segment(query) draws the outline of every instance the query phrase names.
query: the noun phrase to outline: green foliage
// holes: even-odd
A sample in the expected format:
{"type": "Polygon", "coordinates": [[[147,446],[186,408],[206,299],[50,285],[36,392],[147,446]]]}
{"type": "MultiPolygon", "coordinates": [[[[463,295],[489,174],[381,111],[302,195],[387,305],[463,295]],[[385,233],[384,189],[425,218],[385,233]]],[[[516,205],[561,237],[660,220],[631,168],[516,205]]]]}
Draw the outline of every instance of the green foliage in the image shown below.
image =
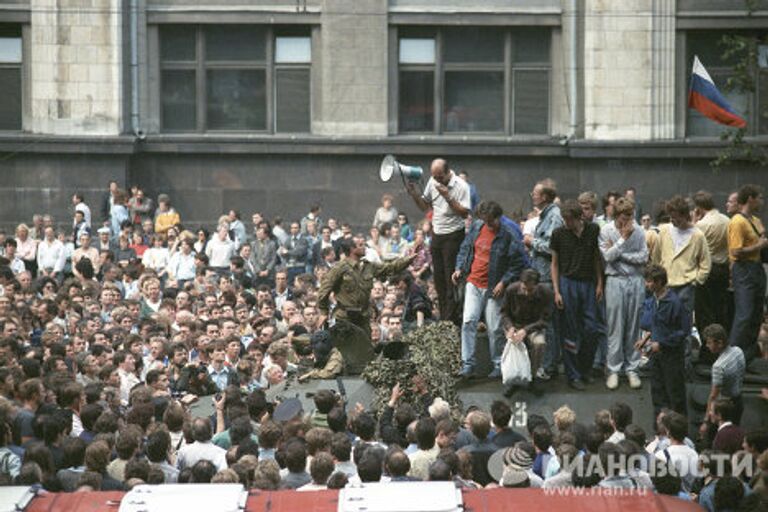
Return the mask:
{"type": "Polygon", "coordinates": [[[409,403],[418,409],[420,405],[417,394],[412,390],[412,378],[417,375],[422,377],[430,394],[434,397],[440,397],[450,404],[454,410],[460,409],[461,405],[456,389],[461,367],[460,340],[458,329],[449,322],[437,322],[414,330],[404,336],[402,341],[407,344],[409,352],[405,359],[391,360],[380,355],[367,365],[362,377],[376,389],[374,400],[369,408],[380,414],[390,397],[392,388],[398,383],[405,392],[399,403],[409,403]]]}
{"type": "MultiPolygon", "coordinates": [[[[730,34],[722,37],[719,43],[723,50],[722,59],[733,64],[733,74],[726,82],[725,89],[743,91],[754,93],[755,89],[758,56],[757,49],[761,41],[758,37],[739,34],[730,34]]],[[[763,166],[768,165],[768,152],[765,147],[747,140],[747,130],[743,128],[735,129],[724,129],[719,139],[727,143],[714,160],[710,161],[710,166],[715,172],[737,161],[748,165],[763,166]]],[[[744,0],[748,16],[760,7],[761,0],[744,0]]]]}

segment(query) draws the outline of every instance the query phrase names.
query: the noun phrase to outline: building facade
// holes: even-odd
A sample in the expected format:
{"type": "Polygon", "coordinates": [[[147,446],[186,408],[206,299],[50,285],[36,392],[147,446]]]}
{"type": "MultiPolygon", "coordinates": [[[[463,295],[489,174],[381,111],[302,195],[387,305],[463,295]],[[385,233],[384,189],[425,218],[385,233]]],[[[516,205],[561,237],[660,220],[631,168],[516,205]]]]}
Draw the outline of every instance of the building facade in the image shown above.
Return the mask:
{"type": "MultiPolygon", "coordinates": [[[[554,177],[563,196],[589,189],[602,193],[634,186],[647,212],[658,198],[705,188],[715,193],[720,204],[737,185],[749,182],[768,184],[764,170],[744,163],[713,173],[708,164],[722,149],[721,128],[685,107],[692,57],[697,54],[719,86],[736,74],[719,43],[725,34],[761,34],[768,29],[768,1],[757,2],[757,9],[748,13],[742,0],[195,0],[0,0],[0,225],[6,229],[38,212],[52,212],[61,226],[70,222],[69,199],[77,189],[96,205],[111,179],[126,187],[137,183],[150,195],[169,193],[187,226],[209,225],[229,208],[291,218],[318,201],[329,214],[364,226],[383,192],[400,193],[395,201],[414,217],[418,214],[397,183],[380,184],[377,171],[382,157],[390,152],[406,163],[427,166],[434,156],[447,157],[454,169],[467,171],[483,197],[498,200],[508,210],[525,212],[530,206],[528,193],[537,179],[554,177]]],[[[754,64],[757,80],[754,92],[726,92],[733,106],[748,118],[748,136],[759,143],[768,133],[768,52],[759,47],[754,64]]]]}

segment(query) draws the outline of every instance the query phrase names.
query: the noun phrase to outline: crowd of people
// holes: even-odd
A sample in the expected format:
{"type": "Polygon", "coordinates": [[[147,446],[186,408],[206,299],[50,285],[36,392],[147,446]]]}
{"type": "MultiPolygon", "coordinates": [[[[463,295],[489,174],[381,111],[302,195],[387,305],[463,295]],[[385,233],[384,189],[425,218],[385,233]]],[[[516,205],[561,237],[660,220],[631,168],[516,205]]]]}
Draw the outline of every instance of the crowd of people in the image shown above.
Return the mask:
{"type": "Polygon", "coordinates": [[[239,482],[250,488],[311,490],[342,487],[350,483],[451,479],[463,488],[592,486],[645,489],[699,502],[709,510],[765,510],[768,493],[768,430],[745,431],[741,428],[743,380],[748,366],[768,358],[768,328],[764,321],[768,243],[759,215],[763,200],[761,188],[747,184],[731,194],[722,214],[707,191],[670,198],[644,212],[633,189],[599,195],[590,191],[562,201],[552,180],[538,181],[531,192],[532,209],[526,216],[505,211],[497,201],[483,201],[467,175],[454,172],[445,159],[435,159],[425,188],[408,181],[407,192],[425,217],[412,223],[385,194],[367,235],[353,231],[353,219],[326,218],[319,203],[287,222],[253,212],[248,227],[236,209],[221,216],[213,228],[186,225],[165,193],[154,202],[137,186],[126,192],[113,182],[98,203],[73,194],[71,224],[42,214],[0,237],[0,480],[58,491],[130,489],[138,483],[239,482]],[[599,380],[612,391],[625,379],[631,389],[641,388],[647,375],[656,418],[633,418],[632,408],[618,401],[592,418],[578,418],[566,405],[554,413],[554,424],[537,415],[529,416],[524,434],[511,429],[511,407],[500,397],[487,409],[454,410],[418,379],[411,385],[421,399],[419,407],[399,403],[404,390],[398,384],[381,416],[330,391],[316,393],[314,411],[268,400],[268,390],[288,379],[328,379],[358,369],[378,348],[431,321],[452,321],[461,331],[462,380],[471,381],[487,366],[508,398],[523,386],[542,393],[562,369],[571,388],[580,393],[599,380]],[[711,389],[701,429],[690,433],[685,386],[693,365],[711,367],[711,389]],[[189,404],[214,394],[215,412],[211,417],[194,417],[189,404]],[[509,367],[506,348],[514,346],[526,353],[530,371],[509,367]],[[351,324],[363,339],[335,340],[330,325],[351,324]],[[477,361],[478,332],[487,332],[490,361],[477,361]],[[665,475],[654,469],[659,463],[678,470],[665,475]],[[722,453],[728,456],[726,467],[713,468],[722,453]]]}

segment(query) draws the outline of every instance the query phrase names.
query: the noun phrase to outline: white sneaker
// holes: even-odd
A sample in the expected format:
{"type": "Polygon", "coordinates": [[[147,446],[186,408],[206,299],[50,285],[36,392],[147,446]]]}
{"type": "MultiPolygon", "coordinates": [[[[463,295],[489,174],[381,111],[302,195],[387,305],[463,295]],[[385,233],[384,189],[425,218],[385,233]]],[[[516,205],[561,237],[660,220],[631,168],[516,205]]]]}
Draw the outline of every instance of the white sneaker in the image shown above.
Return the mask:
{"type": "Polygon", "coordinates": [[[549,381],[552,377],[544,370],[545,369],[541,367],[537,370],[536,374],[536,378],[543,381],[549,381]]]}
{"type": "Polygon", "coordinates": [[[608,377],[606,381],[606,387],[610,390],[614,390],[618,388],[619,382],[619,377],[617,373],[611,373],[608,377]]]}
{"type": "Polygon", "coordinates": [[[631,372],[627,375],[630,387],[630,388],[634,389],[638,389],[642,387],[642,382],[640,378],[636,373],[632,372],[631,372]]]}

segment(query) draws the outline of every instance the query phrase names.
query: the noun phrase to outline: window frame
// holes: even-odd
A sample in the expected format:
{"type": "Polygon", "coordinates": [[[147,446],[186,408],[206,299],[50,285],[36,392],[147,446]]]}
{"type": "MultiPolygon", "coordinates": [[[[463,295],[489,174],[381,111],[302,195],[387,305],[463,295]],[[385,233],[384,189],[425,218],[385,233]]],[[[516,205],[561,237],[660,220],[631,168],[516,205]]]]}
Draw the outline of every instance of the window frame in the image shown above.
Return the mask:
{"type": "Polygon", "coordinates": [[[306,28],[306,35],[299,36],[308,38],[310,45],[310,63],[275,63],[276,38],[282,37],[281,28],[268,25],[243,23],[238,25],[251,26],[264,31],[265,43],[265,59],[214,61],[208,60],[205,53],[206,47],[206,28],[213,26],[224,26],[228,24],[202,23],[178,24],[195,29],[195,39],[196,57],[194,61],[171,61],[162,59],[163,27],[174,23],[158,24],[158,63],[159,69],[158,78],[158,119],[159,133],[172,135],[197,134],[264,134],[268,135],[291,134],[312,134],[313,65],[314,41],[311,26],[302,27],[302,33],[306,28]],[[265,75],[265,129],[238,129],[234,128],[218,129],[208,127],[208,93],[207,88],[208,70],[250,70],[263,71],[265,75]],[[277,69],[306,69],[309,73],[309,96],[306,100],[309,107],[309,121],[306,131],[277,131],[276,99],[277,69]],[[163,117],[163,72],[167,70],[195,71],[195,102],[196,124],[195,129],[167,129],[163,117]]]}
{"type": "Polygon", "coordinates": [[[499,62],[446,62],[444,55],[445,48],[444,44],[445,32],[457,27],[451,26],[418,26],[400,25],[391,27],[390,49],[394,58],[391,63],[392,69],[390,75],[392,82],[390,97],[390,135],[415,136],[504,137],[527,138],[550,138],[553,125],[552,113],[553,101],[552,95],[553,65],[553,57],[552,28],[547,26],[493,26],[503,31],[503,60],[499,62]],[[504,114],[501,131],[449,131],[445,129],[445,108],[446,72],[503,72],[503,92],[502,106],[504,114]],[[517,71],[543,71],[547,73],[547,124],[546,133],[515,133],[515,99],[514,76],[517,71]],[[433,129],[428,131],[405,131],[401,129],[400,118],[400,77],[402,72],[420,72],[430,72],[434,73],[433,104],[433,129]],[[522,29],[535,28],[549,31],[548,52],[549,61],[514,62],[515,31],[522,29]],[[435,42],[435,62],[431,64],[400,64],[400,39],[429,37],[430,32],[435,42]],[[412,36],[408,32],[416,34],[412,36]]]}
{"type": "Polygon", "coordinates": [[[13,26],[18,29],[18,37],[21,47],[21,56],[19,62],[0,62],[0,69],[5,70],[18,70],[19,78],[19,120],[18,127],[14,128],[0,128],[0,133],[11,134],[23,132],[25,125],[25,119],[27,115],[27,103],[28,93],[27,89],[29,86],[28,75],[29,50],[28,41],[29,25],[24,23],[6,22],[2,21],[2,25],[9,26],[13,26]]]}

